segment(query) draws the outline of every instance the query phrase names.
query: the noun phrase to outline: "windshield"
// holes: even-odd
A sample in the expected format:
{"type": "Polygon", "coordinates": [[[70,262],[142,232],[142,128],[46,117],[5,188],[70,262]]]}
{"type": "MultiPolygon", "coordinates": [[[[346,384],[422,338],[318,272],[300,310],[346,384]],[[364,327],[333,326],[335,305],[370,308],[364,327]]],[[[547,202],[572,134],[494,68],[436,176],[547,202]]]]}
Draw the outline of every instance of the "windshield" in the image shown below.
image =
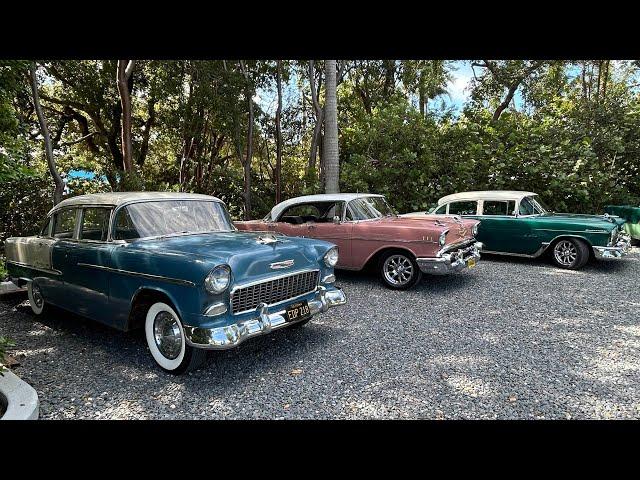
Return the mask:
{"type": "Polygon", "coordinates": [[[347,220],[364,220],[381,218],[389,216],[396,216],[396,214],[383,197],[363,197],[351,201],[348,206],[347,216],[347,220]]]}
{"type": "Polygon", "coordinates": [[[545,214],[549,211],[546,207],[538,197],[529,196],[523,198],[520,203],[519,210],[519,215],[528,215],[545,214]]]}
{"type": "Polygon", "coordinates": [[[210,232],[227,232],[235,230],[231,220],[225,207],[222,203],[213,201],[175,200],[164,200],[135,203],[122,208],[118,212],[116,216],[113,238],[123,240],[179,234],[210,232]]]}

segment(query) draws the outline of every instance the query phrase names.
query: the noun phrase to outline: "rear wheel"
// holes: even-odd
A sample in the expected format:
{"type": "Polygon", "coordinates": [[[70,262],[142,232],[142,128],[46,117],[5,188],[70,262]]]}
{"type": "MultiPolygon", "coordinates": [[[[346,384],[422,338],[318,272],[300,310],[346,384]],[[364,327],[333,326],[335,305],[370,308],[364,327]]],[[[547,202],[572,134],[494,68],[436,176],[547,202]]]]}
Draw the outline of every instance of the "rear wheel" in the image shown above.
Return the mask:
{"type": "Polygon", "coordinates": [[[404,252],[392,251],[383,255],[379,260],[378,269],[381,279],[384,285],[392,289],[403,290],[413,287],[422,277],[422,273],[413,256],[404,252]]]}
{"type": "Polygon", "coordinates": [[[586,264],[590,257],[589,246],[582,240],[574,238],[566,238],[558,241],[554,246],[552,252],[552,259],[557,266],[565,269],[576,270],[583,267],[586,264]]]}
{"type": "Polygon", "coordinates": [[[145,322],[145,335],[149,349],[155,361],[163,370],[175,374],[179,374],[194,370],[204,363],[206,352],[201,349],[197,349],[187,345],[183,327],[180,318],[173,308],[164,302],[156,302],[148,309],[145,322]]]}
{"type": "Polygon", "coordinates": [[[42,315],[47,309],[47,305],[43,296],[40,286],[35,281],[30,281],[27,285],[28,297],[31,308],[34,314],[38,315],[42,315]]]}

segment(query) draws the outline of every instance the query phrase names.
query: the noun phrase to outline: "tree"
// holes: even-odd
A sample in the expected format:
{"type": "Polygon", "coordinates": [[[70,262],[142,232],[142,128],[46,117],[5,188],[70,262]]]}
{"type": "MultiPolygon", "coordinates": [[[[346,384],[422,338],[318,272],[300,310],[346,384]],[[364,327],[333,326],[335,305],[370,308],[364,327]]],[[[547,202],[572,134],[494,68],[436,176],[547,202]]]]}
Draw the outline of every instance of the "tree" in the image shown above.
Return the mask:
{"type": "Polygon", "coordinates": [[[509,105],[513,99],[518,88],[531,74],[542,66],[546,62],[540,61],[532,61],[528,62],[522,61],[509,61],[499,62],[488,60],[484,60],[481,62],[473,62],[472,66],[485,68],[489,71],[497,85],[501,88],[507,90],[506,94],[494,111],[492,118],[492,122],[497,122],[503,112],[509,105]]]}
{"type": "Polygon", "coordinates": [[[277,147],[276,158],[275,181],[276,179],[276,192],[275,199],[276,203],[280,203],[282,194],[281,178],[282,164],[282,152],[283,144],[281,119],[282,115],[282,60],[277,60],[277,69],[276,76],[278,105],[276,113],[276,141],[277,147]]]}
{"type": "Polygon", "coordinates": [[[38,84],[36,74],[36,62],[31,62],[29,70],[34,107],[37,115],[40,127],[40,131],[43,137],[47,162],[50,174],[54,182],[54,206],[61,201],[64,190],[64,183],[57,169],[53,154],[53,150],[49,130],[46,119],[43,114],[38,91],[38,84]]]}
{"type": "Polygon", "coordinates": [[[324,159],[323,159],[325,175],[325,193],[335,193],[339,192],[339,161],[338,130],[337,119],[336,64],[336,60],[325,60],[325,122],[323,151],[324,159]]]}
{"type": "Polygon", "coordinates": [[[310,60],[308,64],[308,79],[310,87],[312,105],[316,120],[314,126],[309,153],[308,170],[309,171],[316,169],[316,162],[318,154],[318,147],[321,143],[322,131],[324,120],[324,108],[320,105],[319,100],[322,83],[322,74],[321,70],[317,83],[315,78],[316,74],[315,70],[314,61],[310,60]]]}

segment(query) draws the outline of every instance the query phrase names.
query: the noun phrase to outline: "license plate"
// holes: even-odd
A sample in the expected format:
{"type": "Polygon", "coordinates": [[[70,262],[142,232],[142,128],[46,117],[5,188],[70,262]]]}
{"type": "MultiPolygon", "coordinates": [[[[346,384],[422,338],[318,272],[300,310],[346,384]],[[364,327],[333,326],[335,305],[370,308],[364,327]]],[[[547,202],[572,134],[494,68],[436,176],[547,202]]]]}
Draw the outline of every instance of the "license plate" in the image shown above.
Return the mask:
{"type": "Polygon", "coordinates": [[[474,258],[472,258],[468,260],[467,263],[468,268],[472,268],[476,266],[476,259],[474,258]]]}
{"type": "Polygon", "coordinates": [[[285,320],[288,322],[303,320],[311,317],[310,309],[306,300],[298,302],[287,307],[285,313],[285,320]]]}

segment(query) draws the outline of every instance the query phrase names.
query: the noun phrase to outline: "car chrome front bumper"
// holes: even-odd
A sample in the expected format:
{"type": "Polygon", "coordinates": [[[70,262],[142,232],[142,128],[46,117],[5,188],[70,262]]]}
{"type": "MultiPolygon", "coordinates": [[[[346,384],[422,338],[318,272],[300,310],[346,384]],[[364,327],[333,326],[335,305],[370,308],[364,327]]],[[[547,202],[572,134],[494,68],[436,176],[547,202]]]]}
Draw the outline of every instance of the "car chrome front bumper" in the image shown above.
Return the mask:
{"type": "MultiPolygon", "coordinates": [[[[270,313],[267,304],[263,304],[257,308],[255,317],[222,327],[214,328],[203,328],[184,325],[184,330],[187,344],[193,347],[206,349],[219,350],[232,348],[249,338],[268,333],[274,330],[291,325],[297,322],[287,322],[284,317],[285,309],[270,313]]],[[[337,287],[330,290],[318,285],[314,298],[307,302],[312,316],[318,313],[325,312],[330,308],[341,305],[346,304],[346,297],[343,291],[337,287]]]]}
{"type": "Polygon", "coordinates": [[[459,271],[467,267],[472,259],[476,264],[481,258],[480,252],[484,246],[481,242],[474,242],[465,247],[447,252],[438,257],[417,258],[416,260],[421,271],[428,274],[437,274],[441,275],[459,271]]]}
{"type": "Polygon", "coordinates": [[[595,258],[600,259],[617,259],[629,253],[631,249],[631,237],[626,234],[619,234],[618,240],[614,246],[603,247],[594,245],[593,250],[595,258]]]}

